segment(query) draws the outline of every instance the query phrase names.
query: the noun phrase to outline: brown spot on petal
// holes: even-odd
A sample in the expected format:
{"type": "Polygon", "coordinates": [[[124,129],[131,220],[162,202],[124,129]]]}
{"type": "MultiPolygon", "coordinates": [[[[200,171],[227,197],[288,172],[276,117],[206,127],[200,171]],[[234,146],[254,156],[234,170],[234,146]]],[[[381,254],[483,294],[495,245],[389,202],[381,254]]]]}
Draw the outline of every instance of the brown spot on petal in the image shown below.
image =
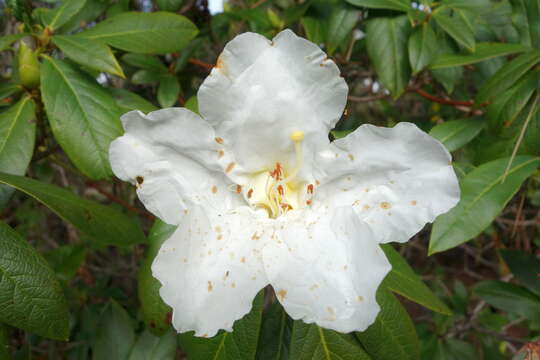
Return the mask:
{"type": "Polygon", "coordinates": [[[236,164],[233,162],[232,162],[226,167],[225,172],[226,173],[230,173],[235,166],[236,164]]]}
{"type": "Polygon", "coordinates": [[[222,158],[224,155],[225,154],[223,150],[219,150],[218,153],[218,159],[222,158]]]}
{"type": "Polygon", "coordinates": [[[212,193],[215,193],[213,194],[217,193],[218,189],[217,186],[213,185],[215,186],[212,186],[212,193]]]}
{"type": "Polygon", "coordinates": [[[417,202],[418,201],[415,200],[411,201],[411,205],[415,206],[416,204],[417,206],[417,202]]]}
{"type": "Polygon", "coordinates": [[[223,140],[221,137],[215,137],[215,141],[219,144],[223,144],[224,141],[223,140]]]}
{"type": "Polygon", "coordinates": [[[381,208],[387,210],[391,208],[391,204],[388,202],[381,202],[380,205],[381,208]]]}
{"type": "Polygon", "coordinates": [[[236,283],[234,281],[231,285],[232,288],[235,288],[236,287],[236,283]]]}
{"type": "Polygon", "coordinates": [[[260,239],[260,235],[259,237],[256,231],[255,234],[254,232],[251,238],[251,240],[258,240],[260,239]]]}
{"type": "Polygon", "coordinates": [[[360,302],[364,301],[364,298],[362,296],[358,296],[357,299],[358,302],[360,302]]]}
{"type": "Polygon", "coordinates": [[[363,206],[363,209],[366,210],[370,209],[370,206],[366,204],[366,205],[363,206]]]}
{"type": "Polygon", "coordinates": [[[208,285],[207,289],[208,287],[208,292],[211,292],[213,289],[213,285],[211,281],[208,281],[208,285]]]}
{"type": "Polygon", "coordinates": [[[222,228],[220,226],[216,226],[215,229],[215,231],[219,233],[222,232],[222,228]]]}
{"type": "Polygon", "coordinates": [[[137,185],[139,186],[143,184],[144,180],[145,179],[141,176],[137,176],[136,179],[137,185]]]}
{"type": "Polygon", "coordinates": [[[222,240],[223,239],[223,235],[221,233],[219,236],[218,234],[217,240],[222,240]]]}
{"type": "Polygon", "coordinates": [[[349,159],[352,161],[355,159],[353,154],[348,154],[349,159]]]}
{"type": "Polygon", "coordinates": [[[286,297],[287,293],[287,291],[283,289],[282,289],[277,292],[277,295],[281,301],[284,301],[286,297]]]}
{"type": "Polygon", "coordinates": [[[246,258],[244,257],[242,257],[241,260],[242,263],[245,263],[246,262],[246,258]]]}

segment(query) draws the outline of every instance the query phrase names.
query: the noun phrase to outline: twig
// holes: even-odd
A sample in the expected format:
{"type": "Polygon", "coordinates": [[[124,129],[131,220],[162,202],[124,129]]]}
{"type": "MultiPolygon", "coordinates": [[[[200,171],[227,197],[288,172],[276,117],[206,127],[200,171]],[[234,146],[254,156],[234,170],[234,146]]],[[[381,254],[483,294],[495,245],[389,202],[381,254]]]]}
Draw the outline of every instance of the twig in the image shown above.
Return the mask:
{"type": "Polygon", "coordinates": [[[348,100],[354,102],[362,103],[371,102],[383,99],[388,97],[390,95],[386,94],[380,94],[376,95],[363,97],[352,96],[348,96],[348,100]]]}
{"type": "Polygon", "coordinates": [[[408,90],[414,92],[423,97],[433,102],[435,102],[441,104],[455,106],[461,106],[470,107],[474,105],[474,101],[461,101],[442,98],[432,95],[418,88],[412,88],[408,90]]]}
{"type": "Polygon", "coordinates": [[[205,62],[198,59],[193,58],[189,58],[188,61],[190,63],[201,67],[205,69],[211,71],[214,66],[210,64],[205,62]]]}

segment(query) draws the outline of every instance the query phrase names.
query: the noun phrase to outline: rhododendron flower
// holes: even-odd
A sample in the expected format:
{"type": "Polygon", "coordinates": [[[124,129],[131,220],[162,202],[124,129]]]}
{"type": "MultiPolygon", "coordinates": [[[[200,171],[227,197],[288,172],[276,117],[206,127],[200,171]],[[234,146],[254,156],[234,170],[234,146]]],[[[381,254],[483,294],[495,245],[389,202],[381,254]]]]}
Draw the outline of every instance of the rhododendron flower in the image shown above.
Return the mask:
{"type": "Polygon", "coordinates": [[[173,325],[180,332],[194,330],[197,336],[213,336],[220,328],[231,332],[233,323],[250,311],[254,296],[267,285],[272,285],[279,301],[291,317],[341,332],[362,331],[374,322],[379,310],[375,297],[377,288],[391,267],[379,245],[390,241],[405,242],[426,224],[455,205],[459,197],[459,188],[448,151],[437,141],[410,123],[399,123],[393,129],[364,125],[344,138],[330,143],[328,133],[341,116],[346,104],[348,88],[337,67],[316,45],[285,29],[271,41],[256,33],[243,33],[228,43],[211,73],[201,86],[198,95],[200,116],[184,108],[169,108],[146,114],[134,110],[121,117],[126,134],[112,142],[110,150],[112,169],[118,177],[137,185],[137,194],[148,210],[167,223],[178,225],[177,230],[162,246],[152,265],[153,274],[161,283],[160,295],[173,309],[173,325]]]}

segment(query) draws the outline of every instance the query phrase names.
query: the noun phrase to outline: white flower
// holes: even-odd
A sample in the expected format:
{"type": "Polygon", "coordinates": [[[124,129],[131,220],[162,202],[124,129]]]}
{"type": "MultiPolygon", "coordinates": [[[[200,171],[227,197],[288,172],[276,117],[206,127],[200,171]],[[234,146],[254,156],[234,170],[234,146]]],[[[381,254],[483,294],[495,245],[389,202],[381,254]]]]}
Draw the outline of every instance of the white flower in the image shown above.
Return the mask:
{"type": "Polygon", "coordinates": [[[178,224],[178,229],[163,245],[152,266],[153,274],[162,284],[160,295],[173,309],[173,325],[180,332],[194,330],[198,336],[213,336],[220,329],[231,331],[233,323],[249,312],[254,296],[268,284],[272,285],[280,302],[291,317],[341,332],[362,331],[374,321],[379,310],[375,297],[377,288],[391,267],[378,244],[392,241],[405,242],[426,224],[455,205],[459,197],[458,183],[451,165],[451,157],[442,145],[410,123],[400,123],[392,129],[364,125],[346,137],[330,143],[327,135],[344,111],[348,88],[337,67],[316,45],[285,29],[271,41],[256,33],[243,33],[227,44],[210,76],[203,82],[198,95],[201,116],[182,108],[163,109],[146,115],[136,110],[121,117],[126,133],[111,144],[110,153],[112,168],[119,178],[136,184],[139,198],[150,211],[169,224],[178,224]]]}

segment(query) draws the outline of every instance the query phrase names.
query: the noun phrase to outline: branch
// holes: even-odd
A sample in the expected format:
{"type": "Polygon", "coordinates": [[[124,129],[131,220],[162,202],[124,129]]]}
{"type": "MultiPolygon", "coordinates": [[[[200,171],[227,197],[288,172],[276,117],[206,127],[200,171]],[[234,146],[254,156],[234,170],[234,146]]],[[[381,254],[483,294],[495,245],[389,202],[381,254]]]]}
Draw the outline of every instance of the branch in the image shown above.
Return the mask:
{"type": "Polygon", "coordinates": [[[470,107],[474,105],[474,101],[461,101],[442,98],[432,95],[418,88],[410,88],[409,91],[414,92],[423,97],[433,102],[435,102],[441,104],[455,106],[455,107],[459,106],[463,106],[470,107]]]}
{"type": "Polygon", "coordinates": [[[196,65],[205,69],[211,71],[214,66],[210,64],[205,62],[198,59],[193,58],[189,58],[188,61],[190,63],[196,65]]]}
{"type": "Polygon", "coordinates": [[[383,99],[388,97],[390,95],[384,94],[380,94],[376,95],[363,97],[352,96],[348,96],[348,100],[354,102],[362,103],[371,102],[383,99]]]}

